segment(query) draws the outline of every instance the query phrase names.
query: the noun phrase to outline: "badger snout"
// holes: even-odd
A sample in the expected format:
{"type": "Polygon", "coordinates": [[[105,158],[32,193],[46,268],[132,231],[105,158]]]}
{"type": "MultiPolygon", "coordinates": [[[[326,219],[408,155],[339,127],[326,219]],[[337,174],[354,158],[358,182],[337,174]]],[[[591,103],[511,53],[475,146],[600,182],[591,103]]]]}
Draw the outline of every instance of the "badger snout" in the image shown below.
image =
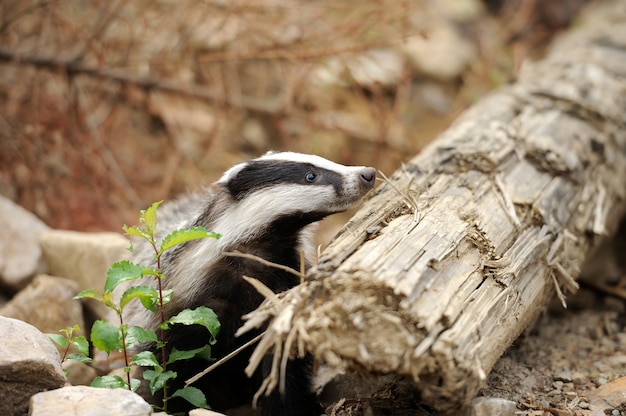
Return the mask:
{"type": "Polygon", "coordinates": [[[372,189],[375,183],[376,172],[375,168],[367,167],[362,169],[359,175],[361,185],[365,187],[367,189],[372,189]]]}

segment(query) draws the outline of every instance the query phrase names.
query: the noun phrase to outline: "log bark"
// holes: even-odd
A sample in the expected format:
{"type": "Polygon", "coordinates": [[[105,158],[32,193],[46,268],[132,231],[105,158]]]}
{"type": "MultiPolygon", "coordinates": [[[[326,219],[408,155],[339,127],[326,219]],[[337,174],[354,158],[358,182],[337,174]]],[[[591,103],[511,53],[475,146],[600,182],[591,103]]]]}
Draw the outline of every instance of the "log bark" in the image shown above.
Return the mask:
{"type": "Polygon", "coordinates": [[[556,41],[545,60],[525,66],[517,82],[486,97],[462,115],[451,128],[379,186],[321,256],[319,264],[307,274],[307,282],[277,298],[273,297],[249,317],[248,327],[273,319],[250,364],[254,366],[265,351],[276,351],[275,370],[279,375],[287,354],[310,352],[331,366],[373,374],[393,373],[412,378],[424,401],[442,411],[457,408],[471,400],[497,359],[538,315],[555,293],[578,288],[575,279],[585,258],[600,239],[614,231],[626,211],[626,24],[626,6],[617,1],[602,3],[587,11],[584,24],[556,41]]]}

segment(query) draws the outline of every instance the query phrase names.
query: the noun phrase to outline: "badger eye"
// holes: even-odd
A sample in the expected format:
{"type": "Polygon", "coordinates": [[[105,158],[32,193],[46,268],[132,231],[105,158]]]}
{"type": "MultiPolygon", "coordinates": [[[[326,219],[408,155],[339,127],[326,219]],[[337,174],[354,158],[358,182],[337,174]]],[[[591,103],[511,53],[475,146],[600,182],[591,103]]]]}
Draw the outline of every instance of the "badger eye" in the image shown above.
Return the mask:
{"type": "Polygon", "coordinates": [[[318,175],[313,172],[310,171],[305,174],[305,180],[310,183],[314,182],[318,175]]]}

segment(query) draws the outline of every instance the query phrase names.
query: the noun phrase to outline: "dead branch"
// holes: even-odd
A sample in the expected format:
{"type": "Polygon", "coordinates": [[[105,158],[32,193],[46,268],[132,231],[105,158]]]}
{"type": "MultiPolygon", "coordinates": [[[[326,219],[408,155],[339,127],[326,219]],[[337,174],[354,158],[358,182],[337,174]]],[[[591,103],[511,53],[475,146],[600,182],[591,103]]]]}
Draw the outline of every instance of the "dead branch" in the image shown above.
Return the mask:
{"type": "Polygon", "coordinates": [[[111,68],[98,68],[85,65],[80,62],[80,57],[62,58],[26,53],[0,47],[0,61],[9,62],[17,62],[35,66],[39,68],[55,71],[61,70],[70,76],[82,75],[116,81],[122,83],[129,83],[148,90],[158,90],[200,98],[218,104],[222,104],[245,109],[263,114],[272,115],[282,114],[285,106],[283,99],[257,98],[246,96],[225,95],[212,88],[197,84],[183,84],[163,78],[141,76],[129,71],[111,68]]]}

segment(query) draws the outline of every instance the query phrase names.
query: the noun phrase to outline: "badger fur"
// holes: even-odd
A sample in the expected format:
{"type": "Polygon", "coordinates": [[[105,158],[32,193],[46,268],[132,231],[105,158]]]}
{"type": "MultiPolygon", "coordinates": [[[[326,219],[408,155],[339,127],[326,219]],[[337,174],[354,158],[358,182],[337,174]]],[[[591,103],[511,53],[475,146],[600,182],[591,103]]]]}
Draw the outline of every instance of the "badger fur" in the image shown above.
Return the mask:
{"type": "MultiPolygon", "coordinates": [[[[202,194],[192,194],[162,206],[158,211],[159,219],[158,228],[161,237],[176,229],[199,225],[222,235],[220,239],[204,239],[187,242],[165,253],[160,266],[165,275],[164,288],[174,290],[171,302],[164,307],[166,319],[186,308],[207,306],[217,314],[222,326],[212,349],[212,357],[219,359],[256,336],[258,332],[235,338],[235,333],[242,324],[242,316],[258,307],[264,298],[243,279],[243,275],[255,277],[276,293],[299,284],[297,276],[249,259],[223,255],[225,252],[238,250],[299,270],[302,250],[309,265],[313,260],[312,232],[316,222],[331,214],[343,211],[355,205],[374,185],[375,169],[367,167],[342,166],[317,156],[288,152],[270,152],[256,159],[239,164],[226,171],[221,178],[202,194]]],[[[268,365],[263,365],[251,379],[243,373],[254,347],[250,347],[195,383],[205,394],[211,407],[221,411],[249,403],[269,369],[268,365]]],[[[294,359],[288,363],[285,396],[276,392],[259,403],[263,415],[281,416],[294,415],[319,415],[322,411],[310,389],[311,359],[294,359]]],[[[205,345],[210,337],[204,327],[176,325],[166,332],[167,349],[187,350],[205,345]]],[[[130,325],[139,325],[156,331],[159,317],[134,301],[125,310],[125,320],[130,325]]],[[[179,373],[168,391],[183,387],[183,382],[209,365],[206,361],[198,359],[174,363],[167,367],[179,373]]],[[[155,265],[149,246],[137,242],[134,261],[146,265],[155,265]]],[[[189,411],[187,401],[173,399],[168,402],[168,411],[189,411]]],[[[155,285],[153,278],[140,283],[155,285]]],[[[154,350],[154,346],[143,347],[154,350]]]]}

